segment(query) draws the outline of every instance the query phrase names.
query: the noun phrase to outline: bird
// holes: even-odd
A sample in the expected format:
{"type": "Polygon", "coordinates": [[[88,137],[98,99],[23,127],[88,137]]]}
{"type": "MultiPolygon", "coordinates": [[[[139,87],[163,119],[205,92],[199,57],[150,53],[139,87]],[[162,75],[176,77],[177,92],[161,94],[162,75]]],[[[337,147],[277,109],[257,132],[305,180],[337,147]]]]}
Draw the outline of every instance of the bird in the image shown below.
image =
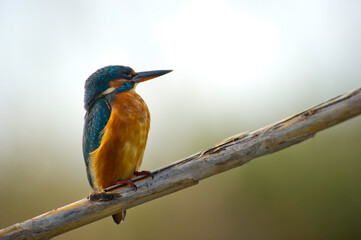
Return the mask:
{"type": "MultiPolygon", "coordinates": [[[[85,84],[84,107],[86,111],[84,121],[83,138],[82,145],[88,180],[93,192],[104,192],[104,189],[117,184],[127,184],[131,186],[136,190],[136,186],[131,180],[132,176],[145,175],[154,176],[148,171],[138,171],[141,165],[147,141],[150,124],[150,113],[144,100],[135,91],[136,86],[140,83],[163,75],[173,70],[161,70],[140,72],[136,72],[130,67],[119,65],[111,65],[99,69],[88,77],[85,84]]],[[[125,220],[125,210],[113,215],[113,220],[118,224],[125,220]]]]}

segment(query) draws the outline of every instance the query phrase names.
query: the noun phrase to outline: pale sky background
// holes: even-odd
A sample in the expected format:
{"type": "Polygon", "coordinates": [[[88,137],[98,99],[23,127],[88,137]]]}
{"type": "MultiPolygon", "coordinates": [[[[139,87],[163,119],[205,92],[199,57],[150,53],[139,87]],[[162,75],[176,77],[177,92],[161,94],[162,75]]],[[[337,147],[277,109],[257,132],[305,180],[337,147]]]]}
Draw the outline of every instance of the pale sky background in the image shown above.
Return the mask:
{"type": "Polygon", "coordinates": [[[0,181],[14,181],[11,176],[20,166],[25,172],[21,181],[30,182],[37,178],[48,178],[49,182],[58,180],[75,181],[82,186],[82,192],[72,200],[86,195],[90,189],[87,183],[81,149],[81,144],[84,112],[83,105],[84,83],[88,76],[99,68],[108,65],[127,65],[138,71],[165,69],[174,69],[171,73],[138,86],[137,91],[147,103],[152,117],[151,128],[143,168],[150,170],[187,156],[222,139],[240,132],[251,131],[299,112],[307,108],[361,86],[361,1],[356,0],[344,1],[339,0],[267,1],[263,0],[249,1],[224,0],[152,1],[45,1],[0,1],[0,181]],[[195,143],[193,139],[205,139],[195,143]]]}
{"type": "Polygon", "coordinates": [[[0,1],[0,38],[1,66],[0,79],[1,153],[14,151],[13,146],[21,143],[25,145],[33,137],[43,139],[49,144],[61,141],[63,145],[55,147],[80,149],[83,119],[83,85],[86,78],[97,69],[106,65],[119,64],[130,66],[137,71],[157,69],[174,69],[172,73],[138,87],[138,91],[148,103],[152,116],[151,138],[178,139],[174,144],[182,144],[189,136],[182,133],[191,127],[202,127],[206,121],[210,131],[215,128],[222,133],[222,128],[243,121],[236,131],[250,131],[352,89],[360,86],[361,38],[360,31],[361,17],[359,13],[361,1],[207,1],[197,0],[192,1],[73,1],[69,2],[53,1],[0,1]]]}

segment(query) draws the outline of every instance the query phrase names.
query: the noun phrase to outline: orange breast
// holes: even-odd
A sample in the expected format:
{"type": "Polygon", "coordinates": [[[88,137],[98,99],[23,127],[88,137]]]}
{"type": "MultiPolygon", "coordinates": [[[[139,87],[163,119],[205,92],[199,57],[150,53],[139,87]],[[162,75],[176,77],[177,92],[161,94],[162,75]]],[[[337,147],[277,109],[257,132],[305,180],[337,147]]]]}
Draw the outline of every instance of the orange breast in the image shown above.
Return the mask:
{"type": "Polygon", "coordinates": [[[135,171],[138,170],[142,162],[150,125],[150,113],[143,99],[137,93],[130,91],[117,93],[113,103],[112,109],[109,121],[104,129],[104,133],[99,148],[91,153],[91,169],[94,181],[94,189],[100,190],[113,185],[118,180],[130,179],[135,171]]]}

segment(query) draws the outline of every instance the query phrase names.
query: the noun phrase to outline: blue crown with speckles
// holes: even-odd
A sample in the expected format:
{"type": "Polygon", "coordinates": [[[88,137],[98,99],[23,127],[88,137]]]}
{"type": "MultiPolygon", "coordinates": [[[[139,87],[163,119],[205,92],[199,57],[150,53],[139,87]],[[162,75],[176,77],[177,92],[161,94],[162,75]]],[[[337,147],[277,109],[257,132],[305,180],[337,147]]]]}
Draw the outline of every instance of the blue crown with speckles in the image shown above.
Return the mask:
{"type": "Polygon", "coordinates": [[[85,85],[85,89],[84,106],[87,111],[90,108],[97,96],[99,96],[103,92],[109,88],[109,82],[118,79],[127,79],[127,75],[133,70],[130,68],[125,66],[115,65],[111,66],[107,66],[100,69],[95,72],[86,80],[85,85]]]}

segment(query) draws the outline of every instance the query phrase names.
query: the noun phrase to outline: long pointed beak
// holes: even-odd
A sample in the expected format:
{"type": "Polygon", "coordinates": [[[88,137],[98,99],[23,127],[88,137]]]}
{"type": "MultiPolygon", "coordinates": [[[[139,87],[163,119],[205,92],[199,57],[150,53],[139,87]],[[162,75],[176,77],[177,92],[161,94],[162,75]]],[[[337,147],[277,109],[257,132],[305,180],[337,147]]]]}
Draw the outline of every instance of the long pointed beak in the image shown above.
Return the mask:
{"type": "Polygon", "coordinates": [[[136,83],[142,82],[158,77],[168,73],[172,71],[173,70],[154,70],[156,71],[151,71],[139,72],[133,77],[132,81],[134,81],[136,83]]]}

